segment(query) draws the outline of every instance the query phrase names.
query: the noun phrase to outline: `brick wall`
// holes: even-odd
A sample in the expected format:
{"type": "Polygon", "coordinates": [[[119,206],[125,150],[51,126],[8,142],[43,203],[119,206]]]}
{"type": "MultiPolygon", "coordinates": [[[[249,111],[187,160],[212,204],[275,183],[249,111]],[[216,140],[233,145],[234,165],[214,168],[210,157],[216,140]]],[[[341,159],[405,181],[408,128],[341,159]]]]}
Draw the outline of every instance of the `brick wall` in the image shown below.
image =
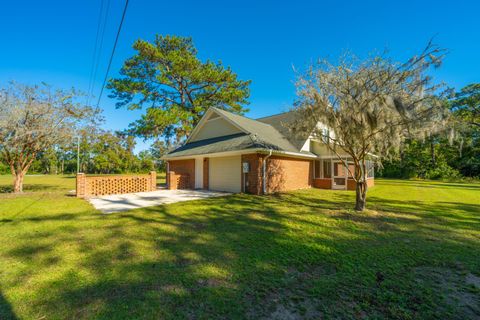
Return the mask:
{"type": "Polygon", "coordinates": [[[313,160],[293,158],[278,156],[271,156],[267,161],[267,193],[295,190],[308,188],[312,186],[313,168],[313,160]]]}
{"type": "Polygon", "coordinates": [[[180,189],[195,189],[195,159],[187,159],[185,160],[174,160],[168,161],[168,167],[169,169],[167,173],[168,188],[173,190],[180,189]]]}
{"type": "Polygon", "coordinates": [[[209,186],[209,158],[204,158],[203,163],[203,189],[208,190],[209,186]]]}
{"type": "Polygon", "coordinates": [[[105,195],[144,192],[156,190],[156,172],[152,171],[147,175],[128,175],[88,176],[83,173],[78,173],[76,181],[76,196],[81,197],[100,196],[105,195]]]}
{"type": "Polygon", "coordinates": [[[256,154],[245,154],[241,156],[241,163],[248,162],[250,167],[249,173],[242,173],[241,184],[242,182],[242,188],[245,184],[245,192],[253,194],[262,194],[262,167],[263,159],[264,155],[256,154]]]}
{"type": "Polygon", "coordinates": [[[313,181],[313,187],[323,189],[331,189],[332,187],[332,182],[331,178],[315,178],[313,181]]]}

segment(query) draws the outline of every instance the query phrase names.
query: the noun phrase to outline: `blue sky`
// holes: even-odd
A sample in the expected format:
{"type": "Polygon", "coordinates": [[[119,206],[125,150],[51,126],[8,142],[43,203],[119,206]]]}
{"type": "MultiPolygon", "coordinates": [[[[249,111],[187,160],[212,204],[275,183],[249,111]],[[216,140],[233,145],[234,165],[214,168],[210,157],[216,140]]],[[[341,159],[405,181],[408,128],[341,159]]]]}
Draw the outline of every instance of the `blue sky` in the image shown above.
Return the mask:
{"type": "MultiPolygon", "coordinates": [[[[422,49],[431,37],[435,36],[435,42],[451,51],[441,69],[435,72],[435,77],[456,88],[480,80],[480,1],[470,1],[284,1],[163,1],[131,0],[110,74],[116,76],[123,61],[134,53],[130,46],[136,38],[152,39],[156,33],[192,36],[202,59],[220,60],[234,70],[240,78],[252,80],[249,117],[258,117],[285,111],[295,98],[294,73],[292,65],[301,70],[318,57],[328,57],[334,59],[346,49],[363,57],[373,50],[388,50],[394,59],[403,60],[422,49]]],[[[0,83],[12,80],[26,83],[45,82],[58,87],[74,87],[87,91],[100,4],[100,0],[64,1],[3,1],[0,13],[0,27],[2,31],[2,46],[0,52],[0,83]]],[[[95,90],[98,95],[124,4],[123,0],[110,0],[110,9],[95,90]]],[[[101,104],[106,118],[105,128],[116,130],[123,129],[138,117],[141,111],[116,110],[113,101],[104,94],[101,104]]],[[[145,149],[148,145],[140,141],[137,150],[145,149]]]]}

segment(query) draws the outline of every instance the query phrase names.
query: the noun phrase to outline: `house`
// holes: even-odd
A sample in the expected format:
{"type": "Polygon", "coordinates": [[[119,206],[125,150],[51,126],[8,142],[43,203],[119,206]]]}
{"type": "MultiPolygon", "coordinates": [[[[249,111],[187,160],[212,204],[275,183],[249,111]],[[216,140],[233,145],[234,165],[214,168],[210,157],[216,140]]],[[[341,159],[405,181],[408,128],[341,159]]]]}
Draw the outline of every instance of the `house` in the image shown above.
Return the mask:
{"type": "MultiPolygon", "coordinates": [[[[336,155],[327,148],[323,142],[310,136],[299,137],[293,136],[288,128],[288,124],[295,119],[295,112],[288,112],[254,120],[216,108],[210,108],[201,119],[184,144],[162,158],[167,161],[167,185],[169,189],[205,189],[209,190],[261,194],[307,188],[338,189],[355,189],[355,182],[350,176],[345,164],[346,162],[353,171],[353,165],[346,154],[340,154],[345,162],[338,159],[336,155]]],[[[373,166],[369,161],[369,186],[374,185],[373,166]]]]}

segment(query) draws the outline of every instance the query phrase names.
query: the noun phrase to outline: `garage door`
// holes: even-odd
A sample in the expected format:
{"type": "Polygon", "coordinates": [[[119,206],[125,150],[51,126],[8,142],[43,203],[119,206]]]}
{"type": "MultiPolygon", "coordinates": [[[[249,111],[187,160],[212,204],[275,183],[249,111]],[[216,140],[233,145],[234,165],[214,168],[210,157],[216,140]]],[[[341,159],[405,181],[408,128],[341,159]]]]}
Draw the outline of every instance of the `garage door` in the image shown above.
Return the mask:
{"type": "Polygon", "coordinates": [[[217,191],[240,192],[241,190],[241,156],[236,156],[234,157],[210,158],[209,161],[209,189],[217,191]]]}

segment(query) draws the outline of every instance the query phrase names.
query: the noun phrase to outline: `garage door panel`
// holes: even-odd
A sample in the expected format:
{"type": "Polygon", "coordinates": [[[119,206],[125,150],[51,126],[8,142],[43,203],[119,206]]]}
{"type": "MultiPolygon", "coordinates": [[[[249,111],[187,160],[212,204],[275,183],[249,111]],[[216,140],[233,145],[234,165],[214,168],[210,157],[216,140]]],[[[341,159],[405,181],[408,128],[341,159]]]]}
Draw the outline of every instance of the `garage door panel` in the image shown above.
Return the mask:
{"type": "Polygon", "coordinates": [[[217,191],[240,192],[241,190],[241,156],[236,156],[233,157],[210,158],[209,163],[209,189],[217,191]]]}

